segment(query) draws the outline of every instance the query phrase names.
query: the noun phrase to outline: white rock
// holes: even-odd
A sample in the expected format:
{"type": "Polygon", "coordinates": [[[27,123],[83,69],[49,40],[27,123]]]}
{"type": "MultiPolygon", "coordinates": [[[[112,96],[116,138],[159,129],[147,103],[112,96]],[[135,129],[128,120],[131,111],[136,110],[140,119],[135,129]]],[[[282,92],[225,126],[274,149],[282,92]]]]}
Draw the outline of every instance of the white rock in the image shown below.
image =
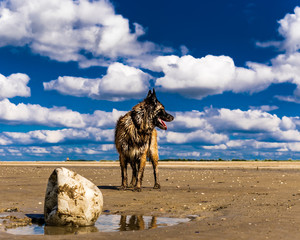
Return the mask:
{"type": "Polygon", "coordinates": [[[97,186],[85,178],[78,174],[65,168],[61,167],[55,169],[49,178],[45,197],[44,214],[46,225],[59,226],[69,225],[76,226],[90,226],[94,224],[102,212],[103,204],[103,197],[101,192],[97,186]]]}

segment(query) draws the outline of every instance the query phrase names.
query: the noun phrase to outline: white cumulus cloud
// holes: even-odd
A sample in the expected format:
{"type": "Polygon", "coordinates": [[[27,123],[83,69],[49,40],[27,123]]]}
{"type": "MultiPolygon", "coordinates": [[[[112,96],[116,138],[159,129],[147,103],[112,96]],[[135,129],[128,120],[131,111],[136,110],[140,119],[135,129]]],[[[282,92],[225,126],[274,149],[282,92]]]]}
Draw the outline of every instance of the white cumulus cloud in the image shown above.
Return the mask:
{"type": "Polygon", "coordinates": [[[10,76],[6,77],[4,75],[0,74],[0,99],[9,98],[11,98],[17,96],[25,97],[29,97],[31,94],[30,88],[27,85],[29,81],[29,77],[25,74],[19,73],[15,73],[17,74],[11,74],[10,76]]]}
{"type": "Polygon", "coordinates": [[[111,112],[108,112],[97,110],[92,114],[82,114],[78,112],[68,109],[64,107],[57,107],[49,108],[43,107],[37,104],[22,104],[24,103],[16,104],[12,103],[7,99],[3,99],[5,100],[0,101],[0,121],[9,124],[35,124],[53,127],[70,127],[75,128],[98,127],[108,127],[113,128],[117,120],[124,112],[119,111],[115,109],[111,112]]]}
{"type": "Polygon", "coordinates": [[[165,134],[161,134],[159,131],[159,137],[160,141],[169,143],[182,144],[195,142],[199,143],[212,144],[217,144],[222,142],[226,142],[228,140],[228,136],[224,134],[221,134],[203,130],[199,129],[201,130],[197,130],[188,132],[179,132],[169,131],[165,134]]]}
{"type": "Polygon", "coordinates": [[[272,84],[275,84],[287,82],[295,84],[297,87],[293,96],[277,96],[278,99],[287,101],[300,102],[300,54],[298,50],[300,49],[300,7],[296,7],[293,14],[287,14],[284,18],[279,21],[279,33],[285,38],[279,42],[258,43],[259,46],[264,47],[272,45],[276,45],[276,47],[280,47],[287,52],[279,55],[272,59],[266,64],[251,62],[247,62],[245,67],[241,67],[235,66],[233,59],[228,56],[216,56],[208,55],[202,58],[198,58],[188,55],[180,57],[175,55],[167,56],[160,56],[154,59],[152,68],[158,71],[164,72],[164,76],[157,79],[156,86],[165,91],[176,92],[190,98],[201,99],[209,95],[221,94],[227,91],[238,93],[246,92],[250,94],[264,90],[272,84]]]}
{"type": "MultiPolygon", "coordinates": [[[[207,55],[206,57],[198,58],[188,55],[180,57],[174,55],[170,56],[163,56],[157,57],[154,61],[154,65],[164,73],[164,76],[156,80],[156,86],[165,91],[176,92],[190,98],[201,99],[209,95],[222,94],[223,92],[230,91],[236,93],[240,93],[244,92],[253,93],[261,91],[267,88],[273,83],[277,83],[290,82],[300,86],[300,57],[300,53],[288,54],[290,55],[282,54],[271,60],[271,65],[262,64],[251,62],[247,62],[247,67],[236,67],[231,57],[225,56],[217,56],[207,55]]],[[[300,96],[300,87],[298,87],[295,94],[300,96]]]]}
{"type": "Polygon", "coordinates": [[[0,145],[25,145],[48,144],[53,144],[62,143],[70,141],[77,141],[100,142],[113,142],[114,130],[110,129],[101,130],[103,129],[89,127],[85,129],[75,129],[69,128],[58,130],[38,130],[27,132],[4,132],[0,133],[0,145]]]}
{"type": "Polygon", "coordinates": [[[166,76],[157,79],[156,86],[160,87],[164,90],[181,93],[184,95],[201,99],[203,97],[208,95],[221,93],[228,88],[235,73],[235,69],[233,61],[230,57],[222,56],[217,57],[209,55],[203,58],[197,59],[190,55],[187,55],[180,57],[173,55],[169,56],[163,56],[157,57],[154,61],[154,65],[158,70],[161,69],[166,76]],[[219,77],[222,73],[222,78],[219,77]]]}
{"type": "Polygon", "coordinates": [[[226,143],[226,144],[203,146],[204,149],[209,150],[227,150],[225,151],[235,150],[242,154],[246,151],[248,152],[251,151],[260,151],[263,156],[264,152],[268,153],[276,151],[279,152],[288,152],[286,151],[300,152],[300,146],[299,142],[272,142],[258,141],[254,139],[244,139],[242,140],[231,140],[226,143]]]}
{"type": "Polygon", "coordinates": [[[299,32],[300,26],[300,7],[297,6],[294,10],[294,14],[287,14],[284,18],[279,21],[280,26],[279,29],[279,33],[284,37],[283,46],[286,49],[291,52],[294,52],[300,49],[300,30],[299,32]]]}
{"type": "Polygon", "coordinates": [[[298,118],[295,118],[284,116],[280,119],[276,114],[272,114],[258,110],[253,110],[243,111],[239,109],[229,110],[231,109],[209,109],[205,111],[206,117],[205,119],[211,124],[213,128],[216,133],[225,133],[229,134],[235,138],[248,139],[258,139],[264,141],[287,142],[300,141],[300,135],[298,122],[298,118]]]}
{"type": "Polygon", "coordinates": [[[278,129],[281,122],[281,119],[274,114],[273,115],[269,113],[258,110],[253,110],[243,111],[239,109],[232,110],[223,108],[217,110],[214,115],[213,110],[207,110],[208,117],[208,121],[214,126],[214,128],[220,131],[224,131],[227,130],[228,132],[235,131],[263,132],[270,132],[274,131],[278,129]]]}
{"type": "Polygon", "coordinates": [[[156,50],[160,51],[160,48],[151,42],[143,41],[139,41],[138,38],[145,33],[143,27],[135,22],[131,29],[128,19],[116,13],[112,4],[106,0],[91,1],[87,0],[80,0],[76,1],[70,0],[32,0],[28,1],[16,0],[6,0],[1,2],[0,7],[0,46],[29,46],[34,52],[58,61],[79,61],[83,66],[96,65],[105,65],[113,59],[123,58],[125,59],[142,57],[156,50]],[[90,54],[92,58],[85,57],[90,54]]]}
{"type": "Polygon", "coordinates": [[[278,30],[279,34],[283,37],[283,40],[279,41],[272,40],[264,42],[256,42],[257,46],[265,48],[266,47],[273,47],[278,48],[282,50],[285,50],[288,54],[291,53],[297,52],[300,48],[300,35],[299,31],[300,25],[300,7],[298,6],[294,8],[294,13],[289,13],[284,16],[284,18],[278,21],[279,25],[279,29],[278,30]]]}
{"type": "Polygon", "coordinates": [[[162,90],[181,93],[181,94],[190,98],[200,99],[209,95],[221,94],[226,91],[231,91],[235,93],[245,92],[254,93],[266,89],[271,83],[279,81],[275,77],[272,67],[262,64],[248,62],[247,65],[248,68],[236,67],[232,58],[225,56],[214,56],[210,55],[200,58],[196,58],[190,55],[180,57],[173,55],[171,56],[163,56],[157,57],[154,61],[154,66],[156,70],[160,70],[164,73],[163,77],[157,79],[156,86],[161,88],[162,90]]]}
{"type": "Polygon", "coordinates": [[[224,149],[226,143],[230,142],[232,138],[237,139],[254,139],[267,142],[295,142],[300,141],[300,122],[299,117],[290,117],[284,116],[280,118],[275,114],[271,114],[262,110],[252,109],[245,111],[238,109],[233,109],[233,110],[224,108],[218,109],[212,108],[208,108],[203,111],[178,112],[172,113],[175,117],[174,121],[168,124],[169,127],[167,132],[159,133],[160,140],[165,143],[166,142],[180,144],[188,143],[192,142],[206,145],[204,144],[218,145],[209,147],[212,148],[224,149]]]}
{"type": "Polygon", "coordinates": [[[84,96],[96,99],[103,99],[115,101],[118,101],[130,98],[135,98],[137,99],[143,97],[149,88],[149,81],[151,77],[150,75],[145,73],[139,69],[133,67],[127,66],[121,63],[116,62],[110,65],[107,70],[107,74],[101,78],[92,79],[75,77],[65,76],[49,82],[44,82],[44,90],[56,90],[63,94],[71,95],[80,97],[84,96]]]}
{"type": "Polygon", "coordinates": [[[57,126],[80,127],[84,127],[85,125],[84,121],[80,113],[69,110],[63,107],[56,107],[49,109],[36,104],[22,104],[24,103],[16,104],[12,103],[7,99],[3,99],[5,100],[0,101],[0,120],[4,121],[11,124],[37,124],[51,126],[57,126]]]}

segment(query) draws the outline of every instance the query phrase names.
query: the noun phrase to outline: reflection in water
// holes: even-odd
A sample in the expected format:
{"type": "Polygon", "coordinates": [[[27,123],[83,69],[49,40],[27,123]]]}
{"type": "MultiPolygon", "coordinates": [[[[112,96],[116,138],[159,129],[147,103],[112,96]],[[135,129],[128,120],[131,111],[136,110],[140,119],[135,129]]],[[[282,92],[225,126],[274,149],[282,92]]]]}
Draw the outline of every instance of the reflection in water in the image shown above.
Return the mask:
{"type": "Polygon", "coordinates": [[[48,226],[44,226],[44,235],[70,235],[85,234],[89,233],[98,232],[98,230],[95,226],[81,227],[74,227],[68,226],[62,227],[48,226]]]}
{"type": "Polygon", "coordinates": [[[136,215],[128,216],[128,217],[125,215],[121,215],[120,222],[120,226],[119,230],[121,231],[140,230],[155,228],[157,227],[157,221],[155,216],[152,216],[150,222],[144,221],[148,218],[141,215],[137,216],[136,215]]]}
{"type": "Polygon", "coordinates": [[[11,229],[7,229],[7,233],[18,235],[67,235],[71,234],[75,235],[80,234],[85,234],[97,232],[109,232],[124,231],[141,230],[175,225],[181,223],[190,221],[190,218],[177,218],[157,217],[153,216],[131,215],[128,216],[124,215],[101,215],[96,222],[94,226],[84,227],[72,227],[68,226],[62,227],[46,226],[41,224],[42,219],[34,219],[33,215],[32,220],[33,224],[31,226],[19,227],[11,229]]]}

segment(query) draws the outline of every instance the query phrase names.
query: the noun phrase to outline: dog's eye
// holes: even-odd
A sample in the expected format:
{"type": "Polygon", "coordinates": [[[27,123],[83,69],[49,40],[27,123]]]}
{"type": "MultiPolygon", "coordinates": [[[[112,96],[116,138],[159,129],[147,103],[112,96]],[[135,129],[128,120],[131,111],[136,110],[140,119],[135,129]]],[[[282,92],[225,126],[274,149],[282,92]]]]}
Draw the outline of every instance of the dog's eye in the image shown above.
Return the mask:
{"type": "Polygon", "coordinates": [[[164,110],[162,109],[160,109],[158,113],[158,114],[163,115],[164,114],[164,110]]]}

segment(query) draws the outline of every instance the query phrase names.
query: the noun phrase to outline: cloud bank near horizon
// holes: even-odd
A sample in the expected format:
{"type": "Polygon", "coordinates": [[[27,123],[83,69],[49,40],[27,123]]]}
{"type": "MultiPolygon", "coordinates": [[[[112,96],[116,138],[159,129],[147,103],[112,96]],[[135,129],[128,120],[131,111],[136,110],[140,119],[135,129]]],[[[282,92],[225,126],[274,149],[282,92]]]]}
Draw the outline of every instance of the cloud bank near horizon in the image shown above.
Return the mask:
{"type": "MultiPolygon", "coordinates": [[[[208,108],[203,111],[176,112],[174,113],[176,121],[169,123],[169,131],[158,131],[159,141],[163,146],[167,146],[171,149],[189,145],[190,144],[198,146],[198,153],[205,151],[223,151],[227,150],[238,151],[246,151],[271,150],[280,154],[287,151],[292,151],[299,152],[300,132],[300,121],[299,117],[285,117],[280,118],[276,115],[258,109],[244,111],[237,109],[232,110],[224,108],[218,109],[208,108]]],[[[49,126],[54,125],[64,126],[64,128],[56,130],[36,130],[28,132],[2,132],[0,135],[0,145],[5,146],[18,146],[20,147],[33,145],[41,148],[50,148],[59,144],[79,144],[83,142],[105,145],[113,145],[113,138],[114,132],[113,128],[118,117],[122,113],[115,110],[115,113],[103,112],[96,112],[92,115],[82,114],[65,109],[57,109],[64,112],[72,119],[72,114],[83,121],[78,126],[73,123],[49,122],[49,126]],[[96,121],[90,121],[93,117],[96,121]],[[42,146],[51,144],[49,147],[42,146]]],[[[40,112],[47,112],[47,109],[35,106],[35,116],[41,116],[40,112]]],[[[14,117],[14,121],[23,122],[25,125],[29,120],[24,120],[23,114],[14,117]]],[[[33,118],[32,122],[43,124],[42,120],[38,121],[33,118]]],[[[162,146],[162,152],[167,152],[162,146]]],[[[48,109],[48,111],[52,111],[56,109],[48,109]]],[[[3,116],[0,121],[4,121],[3,116]]],[[[30,109],[31,105],[26,106],[30,109]]]]}

